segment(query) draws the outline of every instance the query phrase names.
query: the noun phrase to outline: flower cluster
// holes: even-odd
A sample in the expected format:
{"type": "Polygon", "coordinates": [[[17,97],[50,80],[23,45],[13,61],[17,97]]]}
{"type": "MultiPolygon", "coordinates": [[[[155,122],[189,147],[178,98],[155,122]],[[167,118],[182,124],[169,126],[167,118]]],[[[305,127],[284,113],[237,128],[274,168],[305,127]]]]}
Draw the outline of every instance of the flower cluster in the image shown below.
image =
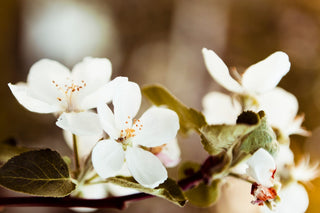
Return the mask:
{"type": "MultiPolygon", "coordinates": [[[[32,66],[26,83],[9,84],[10,89],[20,104],[30,111],[40,113],[53,113],[58,116],[56,125],[63,129],[67,143],[73,148],[72,133],[76,137],[78,144],[78,154],[82,160],[91,153],[93,166],[99,177],[106,178],[122,174],[121,170],[125,163],[128,169],[137,182],[144,186],[153,188],[164,182],[168,176],[164,165],[170,167],[178,165],[180,157],[180,150],[175,139],[179,126],[179,118],[175,112],[166,108],[152,107],[143,114],[140,119],[133,119],[139,110],[141,101],[141,94],[139,86],[124,77],[118,77],[111,81],[111,64],[108,59],[96,58],[85,58],[82,62],[74,66],[71,73],[66,67],[55,61],[44,59],[37,62],[32,66]],[[113,104],[113,114],[108,105],[109,101],[113,104]],[[103,129],[107,138],[101,140],[104,136],[103,129]],[[97,108],[97,113],[91,109],[97,108]]],[[[84,193],[86,189],[78,189],[84,193]]]]}
{"type": "Polygon", "coordinates": [[[310,181],[318,175],[317,164],[310,167],[308,162],[303,165],[304,170],[297,175],[297,172],[302,170],[300,166],[294,167],[293,154],[289,147],[290,140],[288,135],[297,134],[304,136],[309,136],[310,132],[304,129],[301,125],[304,119],[304,115],[297,115],[298,109],[298,102],[295,96],[279,87],[276,87],[283,76],[287,74],[290,68],[290,64],[288,56],[283,52],[276,52],[265,59],[247,68],[242,75],[233,70],[236,80],[231,76],[229,70],[222,60],[211,50],[204,48],[203,53],[205,64],[210,74],[216,82],[232,93],[231,96],[218,92],[210,92],[203,99],[203,103],[204,113],[208,122],[212,124],[235,124],[237,116],[244,110],[248,110],[257,111],[262,110],[265,112],[268,122],[276,133],[278,142],[280,143],[280,150],[275,156],[271,156],[268,152],[262,149],[257,150],[248,160],[233,169],[240,174],[245,174],[254,179],[252,186],[251,194],[257,199],[252,202],[259,205],[268,204],[268,208],[263,208],[262,211],[269,211],[270,208],[279,212],[304,212],[308,206],[308,198],[307,193],[303,186],[296,182],[303,180],[310,181]],[[270,206],[270,201],[277,201],[276,209],[270,206]],[[278,194],[281,199],[279,203],[278,194]]]}
{"type": "MultiPolygon", "coordinates": [[[[218,92],[210,92],[203,99],[203,113],[186,106],[166,89],[158,85],[141,88],[137,83],[129,81],[127,77],[117,77],[111,80],[111,62],[107,59],[86,57],[71,70],[57,62],[47,59],[40,60],[31,67],[26,83],[8,84],[11,91],[19,103],[30,111],[38,113],[52,113],[57,117],[56,125],[61,128],[66,142],[73,151],[74,167],[69,172],[68,158],[63,159],[57,152],[48,149],[28,151],[11,147],[16,152],[0,169],[0,185],[16,191],[42,196],[63,197],[69,195],[71,200],[77,197],[88,199],[109,199],[108,205],[118,208],[123,208],[127,201],[150,197],[142,192],[164,198],[182,207],[188,199],[190,203],[204,207],[216,202],[226,177],[231,176],[251,183],[251,193],[254,197],[252,204],[256,204],[264,212],[274,211],[283,212],[304,212],[308,206],[308,195],[301,182],[310,181],[318,175],[318,164],[310,165],[309,157],[296,166],[290,146],[290,135],[295,134],[307,136],[311,133],[301,126],[305,116],[298,114],[298,101],[292,94],[277,86],[283,76],[289,72],[290,66],[289,57],[283,52],[276,52],[265,59],[249,67],[240,75],[234,68],[231,75],[226,65],[213,51],[203,48],[204,63],[212,77],[222,86],[229,91],[231,95],[218,92]],[[168,177],[167,168],[177,166],[180,161],[180,150],[177,140],[179,128],[184,135],[192,130],[200,135],[201,143],[209,155],[202,165],[192,162],[183,163],[179,172],[180,180],[176,181],[168,177]],[[138,115],[143,94],[155,105],[138,115]],[[17,179],[21,180],[21,184],[13,184],[17,179]]],[[[69,207],[96,207],[91,204],[84,205],[71,203],[69,207]]],[[[88,211],[93,209],[77,209],[79,211],[88,211]]]]}

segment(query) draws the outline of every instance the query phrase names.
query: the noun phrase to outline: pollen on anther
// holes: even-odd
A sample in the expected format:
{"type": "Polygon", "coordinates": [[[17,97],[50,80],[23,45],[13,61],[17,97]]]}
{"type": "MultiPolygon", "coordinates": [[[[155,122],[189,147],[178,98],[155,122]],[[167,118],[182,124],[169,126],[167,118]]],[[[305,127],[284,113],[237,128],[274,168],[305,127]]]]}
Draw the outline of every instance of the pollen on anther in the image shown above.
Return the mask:
{"type": "Polygon", "coordinates": [[[128,121],[124,122],[127,124],[128,124],[128,121]]]}
{"type": "Polygon", "coordinates": [[[141,130],[141,128],[138,129],[141,130]]]}
{"type": "Polygon", "coordinates": [[[52,83],[55,84],[55,82],[56,81],[52,80],[52,83]]]}
{"type": "Polygon", "coordinates": [[[62,101],[62,99],[58,97],[57,99],[60,101],[62,101]]]}

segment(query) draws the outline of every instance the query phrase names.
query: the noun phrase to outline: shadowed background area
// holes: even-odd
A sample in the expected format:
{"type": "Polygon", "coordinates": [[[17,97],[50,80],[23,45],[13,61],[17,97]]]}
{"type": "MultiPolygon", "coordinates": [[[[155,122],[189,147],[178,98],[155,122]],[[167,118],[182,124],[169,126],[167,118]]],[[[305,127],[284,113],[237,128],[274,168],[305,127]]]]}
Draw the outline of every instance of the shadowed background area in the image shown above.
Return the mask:
{"type": "MultiPolygon", "coordinates": [[[[85,56],[104,57],[111,59],[113,70],[112,78],[119,75],[128,76],[130,80],[142,85],[153,83],[161,83],[186,104],[198,110],[202,110],[201,102],[204,95],[210,91],[222,89],[209,75],[205,68],[201,52],[202,47],[213,49],[225,62],[228,66],[235,66],[241,71],[246,67],[263,59],[278,49],[288,53],[291,63],[291,70],[281,81],[279,85],[296,96],[300,105],[299,113],[305,113],[304,126],[314,134],[309,138],[295,136],[291,137],[291,144],[296,154],[296,161],[303,153],[310,153],[312,161],[320,160],[320,48],[320,2],[313,0],[306,1],[298,0],[263,0],[259,1],[249,0],[236,1],[232,0],[221,1],[215,0],[190,1],[176,0],[149,1],[145,0],[111,0],[107,1],[99,0],[84,1],[80,0],[2,0],[0,4],[0,64],[1,68],[0,89],[1,100],[0,119],[0,141],[10,137],[16,138],[20,144],[30,147],[49,147],[67,156],[72,153],[65,143],[61,131],[55,124],[55,118],[51,115],[36,114],[28,111],[18,104],[6,84],[12,82],[25,81],[31,65],[41,58],[48,58],[59,61],[70,68],[85,56]]],[[[256,212],[255,207],[250,204],[250,185],[233,180],[225,186],[219,202],[215,206],[205,209],[196,208],[188,205],[182,209],[162,199],[154,198],[133,203],[124,212],[247,212],[256,212]]],[[[179,138],[183,161],[190,160],[201,162],[207,157],[197,135],[193,135],[189,138],[179,138]]],[[[309,212],[319,212],[320,197],[317,192],[320,188],[320,179],[307,186],[310,199],[309,212]]],[[[40,212],[71,212],[71,210],[56,208],[36,208],[40,212]]],[[[4,212],[33,212],[34,208],[11,208],[4,209],[4,212]]],[[[177,176],[176,169],[170,169],[169,174],[173,177],[177,176]]],[[[6,190],[0,190],[1,196],[10,195],[6,190]]],[[[147,108],[148,102],[143,100],[143,106],[147,108]]]]}

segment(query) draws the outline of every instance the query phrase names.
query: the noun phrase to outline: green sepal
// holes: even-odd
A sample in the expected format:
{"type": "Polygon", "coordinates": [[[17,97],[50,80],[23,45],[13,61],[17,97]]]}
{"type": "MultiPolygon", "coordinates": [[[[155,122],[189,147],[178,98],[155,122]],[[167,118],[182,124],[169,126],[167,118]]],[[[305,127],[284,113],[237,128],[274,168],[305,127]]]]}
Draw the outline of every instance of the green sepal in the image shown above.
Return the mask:
{"type": "Polygon", "coordinates": [[[30,194],[32,195],[50,197],[63,197],[69,195],[74,190],[76,186],[70,178],[68,166],[58,153],[49,149],[42,149],[44,150],[28,151],[12,158],[0,168],[0,185],[11,190],[30,194]]]}
{"type": "Polygon", "coordinates": [[[260,122],[259,126],[242,140],[241,145],[239,150],[248,154],[252,154],[260,148],[263,148],[273,155],[278,151],[279,144],[277,141],[277,137],[273,130],[267,122],[267,119],[263,112],[259,112],[260,122]]]}
{"type": "Polygon", "coordinates": [[[176,182],[172,179],[168,178],[165,182],[161,184],[157,187],[153,189],[154,188],[148,188],[141,185],[135,181],[133,177],[115,176],[117,177],[113,177],[106,179],[106,182],[115,184],[124,187],[135,189],[139,191],[159,197],[163,198],[176,204],[180,206],[184,206],[186,202],[186,199],[181,189],[176,182]]]}
{"type": "Polygon", "coordinates": [[[206,124],[205,118],[202,113],[192,108],[186,106],[172,94],[165,88],[159,85],[150,85],[142,88],[142,92],[154,105],[159,106],[165,105],[170,109],[174,111],[178,114],[180,123],[180,131],[183,133],[187,133],[191,130],[199,131],[200,127],[206,124]]]}

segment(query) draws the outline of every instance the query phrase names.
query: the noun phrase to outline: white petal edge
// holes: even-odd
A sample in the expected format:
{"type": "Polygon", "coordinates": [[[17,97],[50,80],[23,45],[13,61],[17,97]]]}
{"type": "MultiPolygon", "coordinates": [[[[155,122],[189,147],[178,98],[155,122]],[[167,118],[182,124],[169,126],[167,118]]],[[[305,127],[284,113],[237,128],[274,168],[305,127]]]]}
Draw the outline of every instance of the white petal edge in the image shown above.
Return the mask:
{"type": "Polygon", "coordinates": [[[149,152],[137,147],[128,147],[126,151],[126,160],[128,168],[135,180],[142,185],[149,188],[154,188],[165,181],[168,177],[167,171],[160,161],[156,156],[149,152]]]}
{"type": "Polygon", "coordinates": [[[257,183],[261,184],[266,187],[270,187],[273,186],[272,179],[273,172],[276,168],[276,166],[275,162],[273,158],[265,149],[261,148],[260,147],[247,161],[247,163],[248,167],[246,171],[248,175],[255,179],[257,183]]]}
{"type": "Polygon", "coordinates": [[[68,68],[56,61],[48,59],[42,59],[37,62],[33,64],[28,75],[27,82],[30,92],[32,96],[47,103],[56,105],[61,104],[58,99],[59,98],[64,99],[64,93],[60,89],[56,87],[56,84],[61,87],[66,83],[67,79],[71,77],[71,74],[68,68]]]}
{"type": "Polygon", "coordinates": [[[218,83],[229,91],[237,93],[241,93],[243,90],[239,83],[235,80],[233,79],[229,73],[229,69],[228,68],[222,60],[214,51],[203,48],[202,51],[206,67],[210,74],[214,79],[218,83]]]}
{"type": "Polygon", "coordinates": [[[20,104],[28,110],[32,112],[41,113],[51,113],[59,111],[63,109],[58,105],[54,105],[44,102],[33,97],[28,94],[28,86],[22,83],[15,85],[14,85],[10,83],[8,85],[10,89],[14,96],[20,104]]]}
{"type": "Polygon", "coordinates": [[[203,108],[204,108],[203,113],[205,115],[206,121],[210,124],[235,124],[238,116],[241,112],[241,106],[239,102],[228,95],[222,94],[224,93],[215,92],[211,92],[207,94],[206,94],[202,100],[203,108]]]}
{"type": "Polygon", "coordinates": [[[103,129],[110,137],[114,139],[118,139],[120,136],[120,131],[116,126],[114,115],[111,110],[106,104],[102,102],[102,103],[99,104],[97,108],[97,111],[99,118],[100,123],[103,129]]]}
{"type": "Polygon", "coordinates": [[[124,82],[128,82],[128,78],[126,77],[117,77],[100,88],[94,92],[84,97],[83,98],[80,104],[80,108],[85,110],[87,109],[96,108],[99,104],[100,103],[108,103],[112,101],[114,94],[116,89],[119,85],[120,84],[124,82]]]}
{"type": "Polygon", "coordinates": [[[165,144],[169,142],[175,138],[178,130],[179,130],[179,119],[177,114],[173,111],[168,109],[157,107],[151,107],[143,114],[137,123],[136,132],[136,136],[131,140],[136,144],[142,145],[148,147],[154,147],[159,146],[165,144]],[[142,125],[141,130],[137,129],[142,125]]]}
{"type": "Polygon", "coordinates": [[[115,119],[117,126],[119,129],[123,129],[131,127],[131,123],[133,118],[137,113],[139,110],[141,102],[141,93],[140,88],[137,83],[132,82],[128,81],[130,82],[123,82],[116,87],[116,90],[113,99],[114,113],[115,119]]]}
{"type": "Polygon", "coordinates": [[[84,136],[102,134],[102,129],[100,125],[99,119],[97,114],[93,112],[89,112],[85,111],[86,112],[82,112],[76,113],[77,112],[66,113],[62,113],[59,117],[56,123],[57,126],[63,129],[71,132],[76,135],[84,136]]]}
{"type": "Polygon", "coordinates": [[[117,175],[119,171],[120,171],[124,164],[125,155],[121,144],[114,141],[114,140],[108,139],[110,140],[105,140],[99,141],[93,149],[92,154],[92,163],[95,170],[100,177],[105,178],[111,177],[117,175]]]}
{"type": "Polygon", "coordinates": [[[263,93],[269,91],[274,88],[278,84],[282,77],[288,73],[290,69],[290,64],[288,55],[285,52],[277,51],[269,56],[265,59],[255,64],[250,66],[245,72],[242,77],[242,84],[244,88],[250,92],[259,93],[263,93]]]}

